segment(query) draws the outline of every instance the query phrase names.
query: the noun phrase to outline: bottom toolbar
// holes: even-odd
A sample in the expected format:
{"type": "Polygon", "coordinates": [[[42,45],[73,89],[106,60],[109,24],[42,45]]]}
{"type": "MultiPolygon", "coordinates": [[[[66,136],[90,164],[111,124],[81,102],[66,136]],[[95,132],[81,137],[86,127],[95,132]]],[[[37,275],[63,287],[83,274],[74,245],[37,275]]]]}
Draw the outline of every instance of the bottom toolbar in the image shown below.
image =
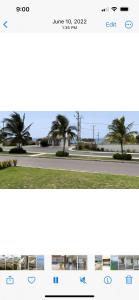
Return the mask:
{"type": "Polygon", "coordinates": [[[76,299],[89,298],[95,298],[99,300],[106,299],[108,300],[131,299],[137,300],[139,292],[139,273],[137,272],[139,269],[139,255],[78,255],[74,254],[70,255],[43,255],[41,254],[37,255],[0,255],[0,291],[1,299],[7,300],[11,299],[14,300],[18,299],[22,300],[29,299],[38,300],[50,298],[54,299],[58,298],[62,300],[68,298],[76,299]]]}

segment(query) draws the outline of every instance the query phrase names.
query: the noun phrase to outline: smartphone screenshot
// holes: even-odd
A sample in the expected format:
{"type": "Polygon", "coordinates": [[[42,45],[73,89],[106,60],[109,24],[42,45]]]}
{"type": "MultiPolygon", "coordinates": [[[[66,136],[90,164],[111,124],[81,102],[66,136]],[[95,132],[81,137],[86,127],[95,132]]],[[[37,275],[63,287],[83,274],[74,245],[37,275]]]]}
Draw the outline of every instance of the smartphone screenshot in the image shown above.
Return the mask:
{"type": "Polygon", "coordinates": [[[84,300],[106,300],[138,299],[139,287],[139,249],[137,237],[138,223],[139,155],[139,93],[138,89],[139,49],[139,20],[138,16],[139,2],[129,0],[44,0],[0,0],[0,7],[0,164],[0,201],[1,215],[0,219],[1,233],[0,266],[0,297],[4,300],[50,300],[84,300]]]}

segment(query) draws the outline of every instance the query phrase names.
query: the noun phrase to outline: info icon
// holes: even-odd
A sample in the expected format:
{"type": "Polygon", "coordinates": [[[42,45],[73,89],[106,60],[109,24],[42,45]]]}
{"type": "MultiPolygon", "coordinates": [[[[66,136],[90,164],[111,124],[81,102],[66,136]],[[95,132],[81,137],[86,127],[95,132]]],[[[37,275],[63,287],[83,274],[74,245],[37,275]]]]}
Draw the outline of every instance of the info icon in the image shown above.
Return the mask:
{"type": "Polygon", "coordinates": [[[112,282],[112,277],[111,276],[108,276],[104,277],[104,282],[106,285],[110,285],[112,282]]]}

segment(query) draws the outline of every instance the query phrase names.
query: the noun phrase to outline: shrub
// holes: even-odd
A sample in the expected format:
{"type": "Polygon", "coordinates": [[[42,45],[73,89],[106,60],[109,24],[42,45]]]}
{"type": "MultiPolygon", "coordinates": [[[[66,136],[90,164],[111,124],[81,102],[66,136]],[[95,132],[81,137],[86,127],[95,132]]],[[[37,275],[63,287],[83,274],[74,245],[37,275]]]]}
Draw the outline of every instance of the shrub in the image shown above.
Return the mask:
{"type": "Polygon", "coordinates": [[[132,160],[132,155],[130,154],[124,153],[123,155],[123,159],[126,160],[132,160]]]}
{"type": "Polygon", "coordinates": [[[97,145],[93,143],[89,143],[79,142],[77,146],[76,144],[76,149],[80,150],[84,150],[95,151],[97,150],[97,145]]]}
{"type": "Polygon", "coordinates": [[[100,148],[98,148],[95,150],[102,152],[104,152],[104,147],[100,148]]]}
{"type": "Polygon", "coordinates": [[[17,165],[17,160],[13,160],[13,166],[16,167],[17,165]]]}
{"type": "Polygon", "coordinates": [[[48,147],[49,145],[48,139],[47,138],[43,138],[40,142],[41,147],[48,147]]]}
{"type": "Polygon", "coordinates": [[[22,148],[18,149],[20,148],[13,148],[9,150],[9,153],[12,154],[24,154],[28,152],[22,148]]]}
{"type": "Polygon", "coordinates": [[[28,145],[36,145],[36,142],[34,141],[30,141],[29,140],[28,145]]]}
{"type": "Polygon", "coordinates": [[[63,151],[57,151],[56,154],[57,157],[68,157],[69,156],[69,152],[63,151]]]}
{"type": "Polygon", "coordinates": [[[124,154],[119,153],[115,153],[114,155],[113,153],[113,158],[119,160],[132,160],[132,155],[131,154],[123,153],[124,154]]]}
{"type": "Polygon", "coordinates": [[[7,160],[9,161],[4,161],[0,162],[0,170],[10,167],[12,167],[12,166],[16,167],[17,163],[17,160],[7,160]]]}
{"type": "Polygon", "coordinates": [[[83,150],[83,143],[78,143],[78,145],[76,145],[76,149],[81,150],[83,150]]]}
{"type": "Polygon", "coordinates": [[[0,148],[0,152],[3,152],[3,150],[1,146],[0,148]]]}
{"type": "Polygon", "coordinates": [[[6,167],[12,167],[12,165],[13,161],[9,160],[8,159],[6,167]]]}
{"type": "Polygon", "coordinates": [[[121,159],[122,154],[118,153],[114,153],[116,154],[113,154],[113,158],[116,159],[121,159]]]}

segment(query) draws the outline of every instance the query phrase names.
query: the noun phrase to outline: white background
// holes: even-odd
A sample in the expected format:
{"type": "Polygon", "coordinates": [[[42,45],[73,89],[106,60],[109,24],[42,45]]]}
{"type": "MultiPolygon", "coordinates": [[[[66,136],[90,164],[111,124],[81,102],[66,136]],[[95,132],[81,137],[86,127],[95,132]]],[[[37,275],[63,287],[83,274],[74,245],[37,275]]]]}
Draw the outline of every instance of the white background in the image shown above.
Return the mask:
{"type": "MultiPolygon", "coordinates": [[[[7,110],[55,110],[92,110],[121,110],[139,110],[139,98],[138,79],[139,61],[138,57],[139,49],[138,35],[116,34],[79,34],[75,35],[47,34],[20,34],[1,34],[0,39],[0,110],[7,110]]],[[[125,254],[132,253],[139,253],[139,247],[137,238],[138,220],[138,191],[103,190],[49,191],[38,191],[2,190],[0,194],[0,203],[1,215],[0,219],[1,237],[1,253],[33,252],[38,253],[94,253],[120,253],[125,254]]]]}

